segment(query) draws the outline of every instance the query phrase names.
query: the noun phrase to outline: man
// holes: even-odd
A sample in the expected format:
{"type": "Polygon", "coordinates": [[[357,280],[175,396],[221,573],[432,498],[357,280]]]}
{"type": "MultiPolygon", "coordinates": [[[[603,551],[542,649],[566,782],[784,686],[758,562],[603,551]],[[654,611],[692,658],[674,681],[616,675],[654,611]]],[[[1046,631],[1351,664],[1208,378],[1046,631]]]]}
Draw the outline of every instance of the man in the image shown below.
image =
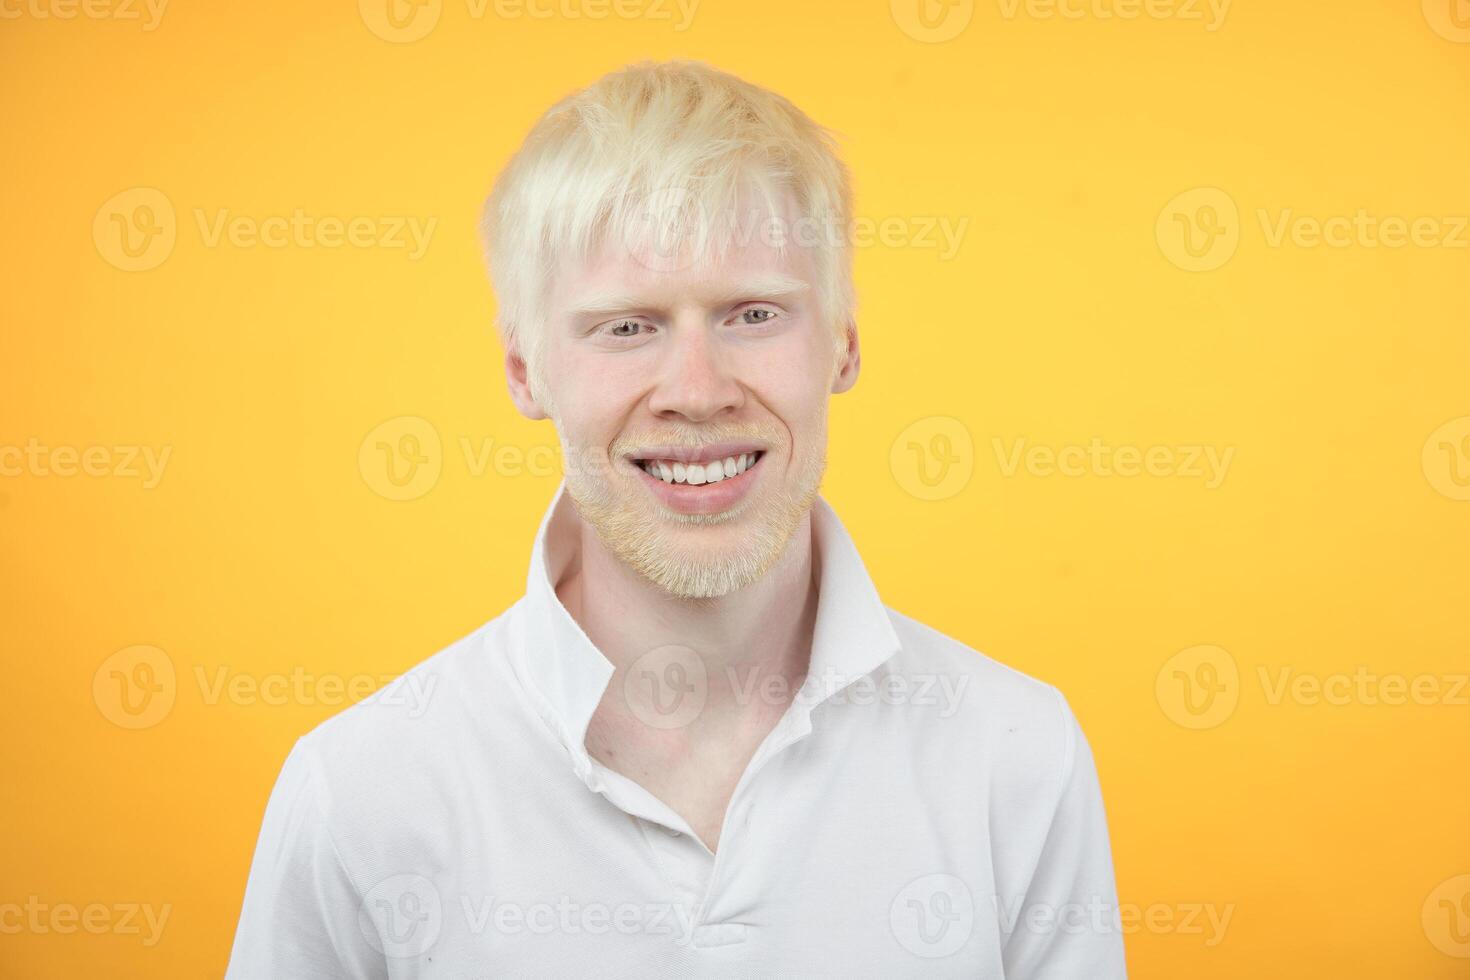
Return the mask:
{"type": "Polygon", "coordinates": [[[229,970],[233,977],[878,977],[1111,978],[1125,976],[1108,836],[1091,750],[1061,694],[883,606],[846,530],[818,492],[825,464],[827,397],[852,387],[860,370],[849,250],[850,182],[827,133],[783,98],[697,63],[633,65],[560,102],[542,118],[498,181],[486,210],[486,232],[511,396],[523,414],[555,424],[566,472],[533,544],[526,595],[505,613],[298,741],[269,800],[229,970]],[[401,692],[432,691],[427,708],[401,692]]]}

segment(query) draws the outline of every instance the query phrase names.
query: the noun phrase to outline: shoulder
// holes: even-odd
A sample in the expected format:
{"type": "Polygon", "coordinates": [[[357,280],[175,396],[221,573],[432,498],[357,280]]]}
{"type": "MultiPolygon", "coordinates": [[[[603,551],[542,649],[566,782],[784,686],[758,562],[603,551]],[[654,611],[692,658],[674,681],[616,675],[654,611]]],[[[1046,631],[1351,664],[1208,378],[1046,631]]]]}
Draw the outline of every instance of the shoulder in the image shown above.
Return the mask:
{"type": "Polygon", "coordinates": [[[345,817],[344,810],[389,811],[412,800],[420,803],[453,793],[454,781],[462,770],[487,756],[498,756],[507,766],[514,762],[509,743],[523,707],[513,691],[512,674],[506,663],[507,632],[514,607],[415,665],[367,697],[327,719],[299,739],[292,753],[309,772],[329,817],[345,817]]]}
{"type": "Polygon", "coordinates": [[[1077,750],[1080,730],[1068,701],[1056,686],[1007,665],[953,637],[893,609],[887,610],[902,649],[884,666],[888,684],[902,686],[917,698],[919,690],[929,689],[940,709],[930,712],[947,740],[956,742],[997,779],[1009,775],[1026,782],[1037,781],[1055,792],[1068,776],[1077,750]]]}
{"type": "Polygon", "coordinates": [[[889,663],[890,668],[911,675],[938,674],[961,680],[974,689],[975,707],[990,710],[1008,706],[1008,712],[1057,723],[1071,714],[1065,699],[1055,686],[1007,665],[957,639],[900,612],[886,608],[902,648],[889,663]]]}

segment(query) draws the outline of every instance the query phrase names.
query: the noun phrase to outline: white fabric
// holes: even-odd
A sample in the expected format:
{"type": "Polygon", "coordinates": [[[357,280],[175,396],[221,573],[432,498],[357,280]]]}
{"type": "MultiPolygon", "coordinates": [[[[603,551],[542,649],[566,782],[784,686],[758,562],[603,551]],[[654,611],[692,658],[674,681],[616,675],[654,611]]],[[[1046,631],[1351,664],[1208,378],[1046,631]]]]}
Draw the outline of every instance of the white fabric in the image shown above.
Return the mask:
{"type": "Polygon", "coordinates": [[[536,534],[526,595],[506,612],[301,738],[290,752],[267,806],[227,975],[232,978],[420,977],[925,977],[1110,980],[1125,976],[1108,834],[1093,756],[1061,693],[882,605],[848,533],[823,499],[811,516],[820,590],[809,680],[752,759],[731,800],[715,855],[678,815],[644,789],[589,757],[582,740],[613,669],[557,599],[554,584],[573,556],[578,520],[562,485],[536,534]]]}

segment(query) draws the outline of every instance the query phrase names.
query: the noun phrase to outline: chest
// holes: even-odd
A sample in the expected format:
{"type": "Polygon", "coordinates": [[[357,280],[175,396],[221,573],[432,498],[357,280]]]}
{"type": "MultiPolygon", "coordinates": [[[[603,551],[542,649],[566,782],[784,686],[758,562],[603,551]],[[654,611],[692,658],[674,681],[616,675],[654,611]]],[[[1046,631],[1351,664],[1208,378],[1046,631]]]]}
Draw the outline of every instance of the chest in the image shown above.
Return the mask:
{"type": "Polygon", "coordinates": [[[732,797],[757,750],[776,720],[734,725],[721,732],[663,732],[640,725],[620,724],[616,719],[593,719],[585,742],[590,755],[607,768],[634,781],[678,813],[712,852],[716,850],[732,797]]]}

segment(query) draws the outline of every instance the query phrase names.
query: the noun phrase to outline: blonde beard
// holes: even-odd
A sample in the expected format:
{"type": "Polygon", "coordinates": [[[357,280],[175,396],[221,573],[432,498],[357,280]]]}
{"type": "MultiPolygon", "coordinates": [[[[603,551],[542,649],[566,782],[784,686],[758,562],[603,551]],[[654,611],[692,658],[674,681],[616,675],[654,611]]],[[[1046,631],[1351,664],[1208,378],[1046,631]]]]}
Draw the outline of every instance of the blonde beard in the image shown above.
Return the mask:
{"type": "Polygon", "coordinates": [[[567,489],[582,520],[592,526],[608,551],[654,584],[676,597],[692,599],[720,597],[759,580],[776,562],[816,500],[826,465],[825,451],[818,451],[801,460],[795,487],[780,487],[771,501],[744,500],[726,512],[709,515],[690,515],[668,512],[653,516],[633,506],[598,472],[585,472],[569,467],[565,474],[567,489]],[[668,529],[669,523],[691,526],[716,525],[728,522],[756,507],[754,527],[735,553],[712,555],[680,543],[668,529]]]}

